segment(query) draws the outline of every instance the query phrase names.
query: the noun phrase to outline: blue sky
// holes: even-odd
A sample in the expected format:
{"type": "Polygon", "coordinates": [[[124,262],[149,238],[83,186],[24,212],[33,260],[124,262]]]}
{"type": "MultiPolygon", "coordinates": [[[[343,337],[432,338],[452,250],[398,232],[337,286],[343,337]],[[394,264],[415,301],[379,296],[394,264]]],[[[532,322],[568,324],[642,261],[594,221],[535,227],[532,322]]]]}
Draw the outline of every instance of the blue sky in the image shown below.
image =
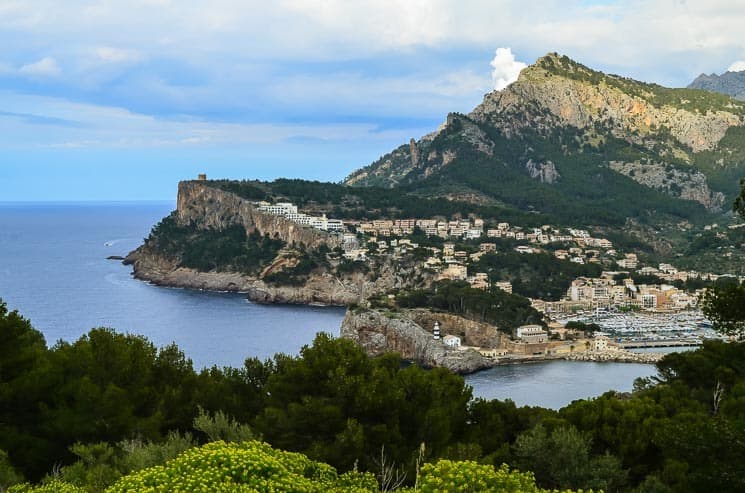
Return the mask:
{"type": "Polygon", "coordinates": [[[0,0],[0,201],[38,200],[173,200],[177,181],[205,172],[212,177],[272,179],[281,176],[336,181],[402,143],[434,130],[450,111],[468,112],[502,80],[511,80],[522,65],[550,51],[558,51],[592,67],[666,85],[684,86],[700,73],[722,72],[745,57],[745,8],[740,1],[544,1],[358,0],[279,0],[274,2],[211,0],[48,1],[0,0]]]}

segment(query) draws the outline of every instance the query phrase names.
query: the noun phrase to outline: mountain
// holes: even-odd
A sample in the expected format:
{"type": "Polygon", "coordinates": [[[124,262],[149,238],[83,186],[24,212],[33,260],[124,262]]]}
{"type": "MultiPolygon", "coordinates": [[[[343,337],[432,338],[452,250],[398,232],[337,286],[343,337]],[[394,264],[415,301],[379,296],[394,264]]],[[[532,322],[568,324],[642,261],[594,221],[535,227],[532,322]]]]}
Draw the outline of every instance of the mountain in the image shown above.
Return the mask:
{"type": "Polygon", "coordinates": [[[719,93],[727,95],[739,100],[745,100],[745,71],[733,72],[728,71],[721,75],[713,74],[709,75],[703,74],[700,75],[687,87],[691,89],[700,89],[719,93]]]}
{"type": "Polygon", "coordinates": [[[672,89],[595,71],[557,53],[550,53],[522,71],[518,80],[503,90],[488,93],[481,104],[467,115],[451,113],[437,131],[401,146],[347,177],[344,184],[357,187],[380,186],[431,196],[540,212],[562,220],[586,223],[589,215],[599,224],[621,224],[629,218],[711,219],[710,214],[723,211],[737,192],[738,179],[745,174],[745,103],[724,95],[693,89],[672,89]]]}

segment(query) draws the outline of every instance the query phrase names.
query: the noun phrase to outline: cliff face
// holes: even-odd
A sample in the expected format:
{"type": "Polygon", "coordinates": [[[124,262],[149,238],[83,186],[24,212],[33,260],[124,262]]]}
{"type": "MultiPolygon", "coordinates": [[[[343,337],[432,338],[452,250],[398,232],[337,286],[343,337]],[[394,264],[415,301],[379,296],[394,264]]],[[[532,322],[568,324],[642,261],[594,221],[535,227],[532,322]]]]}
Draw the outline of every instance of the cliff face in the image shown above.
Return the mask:
{"type": "Polygon", "coordinates": [[[725,202],[724,193],[712,191],[708,185],[706,177],[703,173],[689,170],[685,171],[669,167],[662,163],[647,164],[611,161],[608,166],[614,170],[629,177],[638,183],[671,194],[676,195],[684,199],[698,202],[704,205],[709,210],[720,210],[725,202]]]}
{"type": "Polygon", "coordinates": [[[258,230],[262,235],[266,234],[281,239],[289,244],[302,243],[311,248],[326,244],[332,249],[342,243],[338,235],[333,235],[317,229],[301,226],[280,216],[265,213],[258,210],[248,201],[232,193],[224,191],[196,181],[179,182],[177,205],[178,219],[182,224],[191,223],[201,228],[223,229],[232,225],[241,225],[248,231],[258,230]]]}
{"type": "Polygon", "coordinates": [[[389,292],[394,289],[417,287],[424,287],[433,281],[432,275],[422,270],[421,266],[411,267],[401,265],[394,261],[386,261],[372,269],[373,274],[352,273],[341,276],[325,270],[313,272],[303,284],[296,286],[268,284],[258,277],[234,272],[217,271],[203,272],[189,268],[179,267],[177,259],[169,259],[145,244],[125,257],[124,264],[133,266],[133,274],[136,278],[162,286],[219,291],[244,292],[250,300],[261,303],[347,305],[358,304],[373,296],[389,292]]]}
{"type": "Polygon", "coordinates": [[[442,367],[461,374],[471,373],[493,365],[476,351],[471,349],[461,350],[448,348],[440,341],[434,340],[432,334],[411,319],[397,313],[393,314],[375,310],[348,310],[341,327],[341,337],[347,338],[360,344],[370,356],[379,356],[389,352],[399,353],[403,359],[407,359],[426,367],[442,367]]]}
{"type": "Polygon", "coordinates": [[[435,321],[439,322],[440,330],[442,335],[453,335],[461,337],[462,343],[469,346],[498,348],[502,347],[503,335],[498,331],[496,327],[490,324],[473,321],[459,316],[446,313],[434,312],[424,309],[411,309],[403,312],[407,318],[409,318],[422,328],[431,329],[434,325],[435,321]]]}
{"type": "Polygon", "coordinates": [[[741,111],[733,105],[731,109],[716,109],[702,113],[693,107],[688,107],[683,93],[675,100],[657,103],[654,92],[659,88],[610,76],[598,77],[594,84],[592,78],[596,73],[577,64],[568,62],[553,54],[541,59],[521,73],[519,79],[504,90],[489,93],[469,116],[478,122],[486,122],[516,132],[536,124],[549,127],[568,126],[588,130],[600,124],[606,126],[616,137],[631,141],[652,137],[661,140],[660,129],[667,129],[676,142],[696,152],[715,148],[729,127],[743,124],[741,111]],[[629,84],[625,91],[624,84],[629,84]]]}

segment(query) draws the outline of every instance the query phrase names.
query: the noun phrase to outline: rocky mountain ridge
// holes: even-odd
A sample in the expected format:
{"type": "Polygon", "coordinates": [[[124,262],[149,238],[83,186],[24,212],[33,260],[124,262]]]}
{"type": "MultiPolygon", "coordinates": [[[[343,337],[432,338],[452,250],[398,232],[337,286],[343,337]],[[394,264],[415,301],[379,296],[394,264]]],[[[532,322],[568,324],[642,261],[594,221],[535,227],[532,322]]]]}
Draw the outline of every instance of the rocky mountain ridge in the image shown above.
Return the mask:
{"type": "MultiPolygon", "coordinates": [[[[688,89],[670,89],[597,72],[555,53],[545,56],[521,72],[518,80],[503,90],[491,92],[469,115],[450,114],[444,124],[435,132],[394,150],[370,165],[351,174],[344,182],[349,185],[420,188],[425,189],[439,178],[439,183],[463,181],[461,188],[484,188],[461,177],[470,172],[517,182],[526,177],[571,195],[576,187],[589,186],[586,180],[568,176],[592,173],[586,163],[622,174],[644,187],[676,198],[698,202],[712,212],[720,211],[727,190],[713,189],[709,179],[727,169],[745,167],[738,156],[745,143],[737,131],[745,126],[745,104],[722,95],[688,89]],[[622,173],[633,165],[653,167],[648,173],[622,173]],[[661,174],[653,168],[661,166],[669,171],[664,177],[649,179],[661,174]],[[564,180],[566,189],[560,189],[564,180]]],[[[495,201],[505,200],[498,192],[489,191],[495,201]]],[[[605,174],[612,181],[620,178],[605,174]]]]}

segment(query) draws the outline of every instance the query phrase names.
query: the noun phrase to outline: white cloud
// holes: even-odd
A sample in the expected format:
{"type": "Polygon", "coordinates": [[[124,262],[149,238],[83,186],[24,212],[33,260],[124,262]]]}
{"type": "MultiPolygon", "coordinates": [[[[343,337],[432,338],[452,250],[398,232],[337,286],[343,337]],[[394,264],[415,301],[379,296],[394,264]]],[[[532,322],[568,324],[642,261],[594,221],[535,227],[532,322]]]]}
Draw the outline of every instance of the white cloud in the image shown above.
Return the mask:
{"type": "Polygon", "coordinates": [[[55,59],[51,57],[45,57],[36,62],[24,65],[18,70],[22,74],[33,76],[51,77],[58,76],[61,72],[61,70],[55,59]]]}
{"type": "Polygon", "coordinates": [[[143,55],[139,51],[127,49],[122,49],[106,46],[95,48],[95,53],[98,59],[101,61],[109,63],[131,63],[140,61],[143,59],[143,55]]]}
{"type": "Polygon", "coordinates": [[[729,72],[740,72],[745,71],[745,61],[737,61],[733,63],[732,63],[728,69],[726,70],[729,72]]]}
{"type": "Polygon", "coordinates": [[[495,90],[502,90],[517,79],[522,69],[526,68],[527,64],[522,62],[516,61],[515,57],[510,48],[497,48],[495,55],[490,64],[492,68],[492,78],[495,90]]]}

